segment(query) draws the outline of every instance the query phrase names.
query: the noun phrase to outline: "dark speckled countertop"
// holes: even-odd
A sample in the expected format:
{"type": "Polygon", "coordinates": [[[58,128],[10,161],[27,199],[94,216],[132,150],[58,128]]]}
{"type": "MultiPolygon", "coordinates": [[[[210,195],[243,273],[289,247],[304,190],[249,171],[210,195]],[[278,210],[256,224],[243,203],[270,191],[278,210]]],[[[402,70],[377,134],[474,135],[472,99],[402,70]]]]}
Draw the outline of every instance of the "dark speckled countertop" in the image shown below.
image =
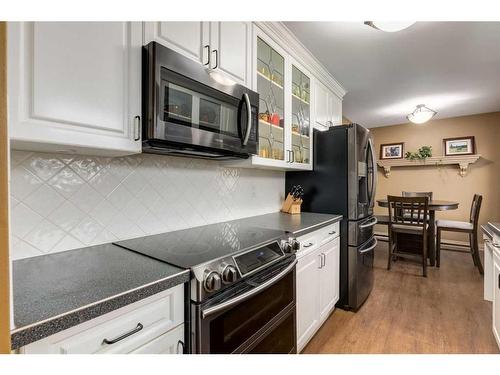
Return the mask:
{"type": "Polygon", "coordinates": [[[86,248],[13,261],[14,322],[16,327],[11,334],[11,346],[15,349],[119,308],[188,281],[190,277],[190,271],[169,265],[110,244],[105,244],[86,248]]]}
{"type": "Polygon", "coordinates": [[[236,220],[236,222],[243,222],[244,224],[253,226],[286,231],[298,236],[302,235],[341,220],[343,215],[337,215],[316,213],[302,212],[301,214],[293,215],[280,212],[277,212],[236,220]]]}
{"type": "MultiPolygon", "coordinates": [[[[190,277],[190,271],[167,264],[111,244],[106,244],[87,248],[13,261],[14,321],[16,327],[11,333],[11,346],[15,349],[110,312],[124,306],[188,281],[190,277]]],[[[302,235],[341,220],[343,216],[326,214],[306,213],[291,215],[278,212],[231,221],[240,223],[245,226],[278,230],[296,235],[302,235]]]]}

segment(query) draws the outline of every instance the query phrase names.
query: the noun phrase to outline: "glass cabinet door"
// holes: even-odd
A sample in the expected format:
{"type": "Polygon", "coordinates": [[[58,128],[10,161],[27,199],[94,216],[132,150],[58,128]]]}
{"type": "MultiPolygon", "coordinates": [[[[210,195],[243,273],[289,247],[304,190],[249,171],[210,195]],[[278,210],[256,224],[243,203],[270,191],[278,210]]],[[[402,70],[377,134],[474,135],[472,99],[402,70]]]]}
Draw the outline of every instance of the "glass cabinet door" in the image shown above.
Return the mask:
{"type": "Polygon", "coordinates": [[[294,65],[292,65],[292,76],[291,95],[292,99],[291,114],[291,146],[293,161],[299,163],[309,164],[311,161],[311,133],[310,114],[311,110],[310,103],[310,95],[311,91],[310,78],[294,65]]]}
{"type": "Polygon", "coordinates": [[[257,37],[257,91],[259,95],[259,156],[264,158],[280,160],[284,160],[285,148],[284,115],[284,110],[285,94],[284,90],[285,78],[284,74],[285,70],[285,58],[261,38],[257,37]]]}

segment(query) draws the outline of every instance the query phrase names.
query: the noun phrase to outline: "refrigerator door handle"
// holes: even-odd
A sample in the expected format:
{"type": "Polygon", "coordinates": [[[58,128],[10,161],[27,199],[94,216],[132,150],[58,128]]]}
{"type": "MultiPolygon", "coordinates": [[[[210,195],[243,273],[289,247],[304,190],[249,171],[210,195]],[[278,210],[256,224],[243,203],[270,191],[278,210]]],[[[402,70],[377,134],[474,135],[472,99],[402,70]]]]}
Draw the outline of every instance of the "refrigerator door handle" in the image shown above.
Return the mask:
{"type": "MultiPolygon", "coordinates": [[[[374,204],[375,195],[377,179],[377,170],[376,157],[374,149],[373,142],[371,138],[369,138],[368,143],[368,145],[370,149],[372,166],[371,167],[372,171],[371,176],[372,174],[372,188],[370,192],[369,203],[369,208],[373,208],[374,204]]],[[[371,166],[367,166],[368,169],[371,166]]]]}

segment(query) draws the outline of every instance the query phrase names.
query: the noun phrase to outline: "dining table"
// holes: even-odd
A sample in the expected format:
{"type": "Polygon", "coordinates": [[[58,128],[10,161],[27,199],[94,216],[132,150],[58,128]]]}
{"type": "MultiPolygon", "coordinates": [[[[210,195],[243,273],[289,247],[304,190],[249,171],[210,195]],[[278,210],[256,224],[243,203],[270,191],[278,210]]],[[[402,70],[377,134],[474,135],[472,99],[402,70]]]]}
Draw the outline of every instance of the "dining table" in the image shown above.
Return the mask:
{"type": "MultiPolygon", "coordinates": [[[[436,253],[436,238],[435,231],[436,233],[435,222],[435,215],[436,211],[441,211],[454,210],[458,208],[459,204],[458,202],[443,200],[433,200],[428,201],[429,221],[429,239],[430,237],[429,245],[428,254],[430,265],[433,266],[435,265],[436,253]]],[[[388,207],[388,199],[378,199],[377,202],[380,207],[388,207]]]]}

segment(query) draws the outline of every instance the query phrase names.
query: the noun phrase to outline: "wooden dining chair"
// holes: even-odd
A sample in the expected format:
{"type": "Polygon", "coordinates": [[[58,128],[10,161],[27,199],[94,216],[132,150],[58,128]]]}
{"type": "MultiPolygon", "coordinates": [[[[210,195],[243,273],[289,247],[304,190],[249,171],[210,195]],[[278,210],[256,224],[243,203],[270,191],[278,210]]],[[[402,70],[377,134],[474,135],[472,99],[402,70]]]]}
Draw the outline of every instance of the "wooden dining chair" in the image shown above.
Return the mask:
{"type": "Polygon", "coordinates": [[[484,272],[479,254],[478,239],[479,216],[482,200],[482,196],[478,194],[475,194],[472,201],[469,222],[446,220],[436,220],[437,233],[436,266],[440,267],[441,236],[443,231],[466,233],[469,235],[469,246],[462,246],[468,248],[472,256],[474,264],[478,269],[482,276],[484,272]]]}
{"type": "Polygon", "coordinates": [[[389,245],[387,269],[390,270],[393,257],[397,257],[420,260],[423,268],[423,276],[427,278],[427,254],[428,238],[427,234],[428,224],[426,219],[428,212],[428,207],[429,197],[410,197],[388,196],[389,230],[389,245]],[[414,254],[402,251],[397,244],[397,237],[399,234],[410,235],[421,237],[422,250],[420,254],[414,254]],[[409,213],[408,217],[405,213],[409,213]]]}
{"type": "MultiPolygon", "coordinates": [[[[414,192],[402,191],[402,196],[405,197],[428,197],[430,202],[433,198],[433,192],[414,192]]],[[[406,217],[408,216],[408,212],[405,212],[406,217]]],[[[429,220],[429,218],[427,215],[427,220],[429,220]]]]}

